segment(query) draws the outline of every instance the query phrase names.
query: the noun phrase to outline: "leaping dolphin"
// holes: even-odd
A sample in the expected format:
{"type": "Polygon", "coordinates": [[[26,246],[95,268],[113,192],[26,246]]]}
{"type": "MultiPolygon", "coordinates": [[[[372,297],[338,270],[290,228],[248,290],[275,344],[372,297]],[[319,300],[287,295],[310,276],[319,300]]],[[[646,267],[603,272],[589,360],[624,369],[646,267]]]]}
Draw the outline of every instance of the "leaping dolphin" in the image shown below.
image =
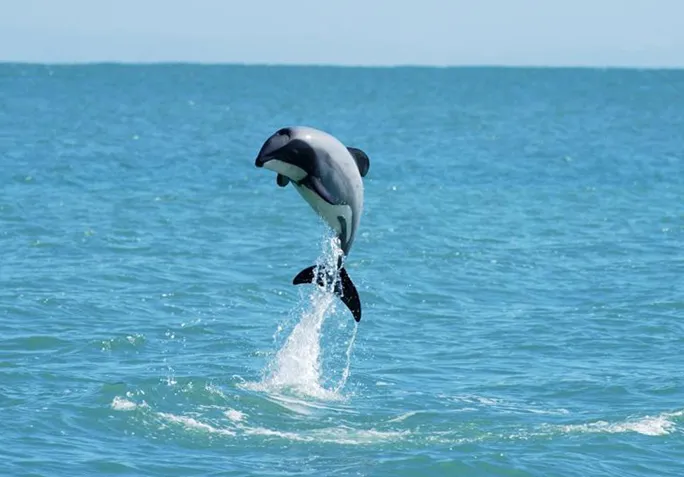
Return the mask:
{"type": "MultiPolygon", "coordinates": [[[[312,208],[337,234],[343,254],[337,264],[338,279],[335,292],[349,309],[357,323],[361,318],[361,305],[357,290],[344,267],[344,259],[349,253],[357,232],[363,207],[364,190],[362,178],[369,172],[369,159],[366,153],[359,149],[346,146],[329,133],[309,127],[297,126],[283,128],[274,133],[263,145],[255,161],[256,167],[263,167],[277,172],[277,184],[283,188],[290,182],[312,208]]],[[[317,275],[315,265],[302,270],[294,279],[292,284],[313,283],[324,286],[324,277],[331,278],[331,273],[321,269],[317,275]]]]}

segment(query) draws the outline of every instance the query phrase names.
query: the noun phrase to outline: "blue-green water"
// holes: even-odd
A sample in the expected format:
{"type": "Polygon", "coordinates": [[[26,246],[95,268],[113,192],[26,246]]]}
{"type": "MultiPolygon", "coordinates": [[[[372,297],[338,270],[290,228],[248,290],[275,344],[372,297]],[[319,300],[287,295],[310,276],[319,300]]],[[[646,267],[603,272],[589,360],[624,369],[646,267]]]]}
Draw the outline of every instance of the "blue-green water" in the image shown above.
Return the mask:
{"type": "Polygon", "coordinates": [[[328,475],[387,476],[680,476],[684,468],[684,71],[484,69],[372,69],[198,66],[36,66],[0,64],[0,458],[3,475],[245,476],[328,475]],[[340,302],[308,286],[292,287],[292,277],[325,253],[328,231],[292,187],[277,188],[274,173],[253,166],[262,142],[279,127],[298,124],[318,127],[367,152],[372,162],[365,184],[365,211],[347,266],[365,306],[358,328],[340,302]]]}

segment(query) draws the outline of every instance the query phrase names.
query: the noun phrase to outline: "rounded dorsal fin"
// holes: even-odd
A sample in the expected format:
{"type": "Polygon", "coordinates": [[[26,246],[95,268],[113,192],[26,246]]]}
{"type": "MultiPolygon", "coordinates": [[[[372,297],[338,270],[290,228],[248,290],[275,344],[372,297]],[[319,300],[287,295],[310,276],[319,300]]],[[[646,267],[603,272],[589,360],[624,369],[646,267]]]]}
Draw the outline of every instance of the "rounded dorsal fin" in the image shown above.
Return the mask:
{"type": "Polygon", "coordinates": [[[352,147],[346,147],[354,159],[356,163],[359,170],[361,176],[365,177],[368,172],[369,168],[369,158],[367,154],[360,149],[352,147]]]}

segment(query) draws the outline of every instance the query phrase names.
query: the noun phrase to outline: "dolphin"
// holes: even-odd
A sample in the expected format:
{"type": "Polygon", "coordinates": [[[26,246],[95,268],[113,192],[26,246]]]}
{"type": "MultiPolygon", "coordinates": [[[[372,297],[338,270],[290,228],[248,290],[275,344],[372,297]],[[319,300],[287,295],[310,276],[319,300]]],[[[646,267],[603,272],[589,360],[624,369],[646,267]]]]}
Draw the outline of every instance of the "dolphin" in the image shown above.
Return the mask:
{"type": "Polygon", "coordinates": [[[277,173],[276,183],[283,188],[291,182],[297,191],[322,219],[336,232],[343,255],[339,257],[336,271],[329,271],[315,265],[302,270],[293,280],[293,284],[314,283],[323,286],[337,278],[334,292],[348,308],[357,322],[361,320],[361,305],[358,293],[344,266],[344,259],[349,253],[357,233],[363,208],[364,189],[362,179],[368,172],[370,163],[368,155],[360,149],[346,146],[335,137],[321,130],[304,126],[281,128],[268,138],[261,148],[255,161],[256,167],[269,169],[277,173]]]}

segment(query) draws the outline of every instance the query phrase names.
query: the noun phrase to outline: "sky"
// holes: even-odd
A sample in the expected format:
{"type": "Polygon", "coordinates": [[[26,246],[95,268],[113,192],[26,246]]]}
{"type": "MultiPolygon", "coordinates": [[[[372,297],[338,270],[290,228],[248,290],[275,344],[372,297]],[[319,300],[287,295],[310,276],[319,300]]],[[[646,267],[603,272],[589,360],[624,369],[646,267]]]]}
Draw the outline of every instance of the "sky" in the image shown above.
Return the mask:
{"type": "Polygon", "coordinates": [[[175,62],[363,65],[483,65],[684,67],[684,0],[336,0],[116,0],[0,0],[0,61],[52,63],[109,62],[175,62]]]}

